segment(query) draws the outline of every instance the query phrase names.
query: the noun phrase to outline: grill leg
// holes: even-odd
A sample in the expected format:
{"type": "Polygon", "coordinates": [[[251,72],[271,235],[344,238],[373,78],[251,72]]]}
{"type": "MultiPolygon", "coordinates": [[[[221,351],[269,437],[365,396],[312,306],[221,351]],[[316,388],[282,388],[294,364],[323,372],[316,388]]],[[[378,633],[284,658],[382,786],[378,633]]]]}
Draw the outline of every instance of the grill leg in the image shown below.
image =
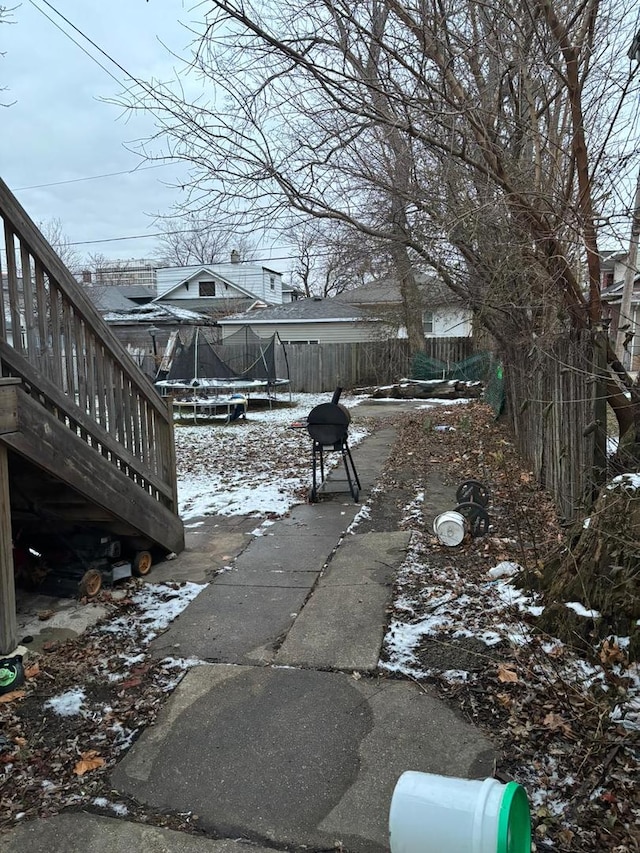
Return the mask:
{"type": "Polygon", "coordinates": [[[357,472],[346,440],[344,440],[341,447],[341,451],[347,479],[354,502],[358,503],[359,497],[359,492],[361,486],[357,472]]]}
{"type": "Polygon", "coordinates": [[[324,481],[324,465],[323,446],[319,443],[313,440],[312,449],[312,486],[309,495],[309,501],[314,504],[317,500],[318,490],[324,481]],[[320,481],[318,484],[317,472],[318,464],[320,469],[320,481]]]}

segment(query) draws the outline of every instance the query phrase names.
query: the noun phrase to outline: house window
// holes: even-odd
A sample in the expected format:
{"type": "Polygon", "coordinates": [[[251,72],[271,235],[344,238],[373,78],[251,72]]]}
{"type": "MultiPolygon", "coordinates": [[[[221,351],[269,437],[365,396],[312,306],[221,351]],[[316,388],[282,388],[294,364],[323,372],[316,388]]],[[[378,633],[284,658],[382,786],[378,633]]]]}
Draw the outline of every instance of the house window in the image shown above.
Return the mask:
{"type": "Polygon", "coordinates": [[[434,330],[434,317],[433,312],[429,311],[425,311],[423,315],[423,325],[425,334],[433,334],[434,330]]]}
{"type": "Polygon", "coordinates": [[[215,281],[209,280],[203,280],[198,282],[199,288],[199,297],[216,297],[215,281]]]}
{"type": "Polygon", "coordinates": [[[274,276],[270,276],[270,288],[271,290],[275,290],[275,278],[274,276]]]}

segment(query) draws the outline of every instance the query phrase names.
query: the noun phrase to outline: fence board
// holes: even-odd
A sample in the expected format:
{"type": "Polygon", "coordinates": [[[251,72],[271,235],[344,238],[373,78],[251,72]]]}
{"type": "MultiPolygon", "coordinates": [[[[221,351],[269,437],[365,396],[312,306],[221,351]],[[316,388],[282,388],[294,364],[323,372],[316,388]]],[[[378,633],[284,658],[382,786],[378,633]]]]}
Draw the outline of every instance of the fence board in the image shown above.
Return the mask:
{"type": "Polygon", "coordinates": [[[594,434],[584,435],[585,427],[595,420],[597,384],[594,380],[598,363],[591,333],[583,332],[557,338],[539,339],[530,351],[514,348],[505,357],[505,376],[508,405],[519,450],[531,466],[538,482],[549,491],[565,519],[571,521],[589,508],[594,484],[594,454],[596,446],[594,434]]]}
{"type": "MultiPolygon", "coordinates": [[[[276,348],[276,365],[278,376],[286,376],[287,362],[292,392],[322,393],[331,391],[338,385],[346,389],[353,389],[396,382],[409,375],[411,364],[411,354],[407,340],[388,340],[384,341],[308,345],[304,344],[288,344],[276,348]]],[[[451,364],[464,360],[476,350],[471,338],[433,338],[426,341],[426,353],[429,357],[451,364]]],[[[227,363],[227,346],[221,345],[215,349],[227,363]]],[[[229,356],[233,359],[234,353],[229,351],[229,356]]]]}

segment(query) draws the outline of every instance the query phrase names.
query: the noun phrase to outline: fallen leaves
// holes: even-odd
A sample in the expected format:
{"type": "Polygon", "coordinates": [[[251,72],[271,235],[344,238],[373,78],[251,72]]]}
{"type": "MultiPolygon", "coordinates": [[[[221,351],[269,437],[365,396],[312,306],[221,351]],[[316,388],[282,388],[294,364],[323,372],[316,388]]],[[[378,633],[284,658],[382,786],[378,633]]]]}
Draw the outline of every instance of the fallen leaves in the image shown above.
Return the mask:
{"type": "Polygon", "coordinates": [[[498,681],[505,683],[517,683],[519,679],[517,673],[512,669],[504,664],[500,664],[497,671],[498,675],[498,681]]]}
{"type": "Polygon", "coordinates": [[[24,671],[26,679],[29,680],[35,679],[40,673],[40,667],[38,661],[32,664],[27,666],[24,671]]]}
{"type": "Polygon", "coordinates": [[[75,765],[73,771],[77,776],[82,776],[86,773],[104,766],[106,762],[105,759],[100,756],[97,750],[90,750],[81,754],[81,758],[75,765]]]}
{"type": "Polygon", "coordinates": [[[24,690],[16,690],[0,695],[0,703],[4,704],[8,704],[15,701],[23,699],[26,695],[24,690]]]}
{"type": "Polygon", "coordinates": [[[609,666],[616,663],[621,663],[626,661],[626,655],[620,648],[618,644],[615,640],[610,640],[606,639],[602,643],[599,653],[599,657],[604,666],[609,666]]]}
{"type": "Polygon", "coordinates": [[[550,712],[543,718],[543,725],[552,731],[560,731],[566,735],[569,736],[573,734],[571,727],[560,715],[554,712],[550,712]]]}
{"type": "MultiPolygon", "coordinates": [[[[392,619],[417,625],[422,619],[429,624],[428,640],[414,649],[416,666],[463,715],[489,732],[499,751],[497,774],[524,783],[531,800],[536,849],[580,853],[600,853],[605,850],[627,853],[637,848],[631,838],[638,817],[637,762],[632,736],[609,718],[613,705],[627,696],[630,679],[624,679],[625,649],[612,637],[596,651],[596,659],[587,661],[550,636],[532,634],[535,616],[512,605],[501,611],[494,609],[485,572],[501,561],[519,562],[532,576],[545,570],[544,555],[565,538],[553,506],[508,442],[498,440],[502,428],[475,403],[465,411],[471,414],[466,431],[421,432],[418,414],[407,430],[402,422],[391,457],[394,466],[384,478],[397,503],[409,508],[417,493],[425,491],[433,475],[430,459],[446,464],[447,483],[455,484],[467,479],[481,479],[491,490],[492,535],[468,543],[447,559],[428,545],[411,553],[410,570],[396,588],[401,605],[394,609],[392,619]],[[464,646],[483,629],[493,643],[481,657],[487,661],[474,672],[464,646]],[[445,598],[450,601],[449,624],[433,606],[445,598]],[[446,673],[451,669],[466,671],[468,679],[452,681],[446,673]],[[406,471],[408,450],[413,453],[411,475],[398,476],[397,471],[406,471]],[[462,577],[464,589],[455,588],[462,577]]],[[[439,412],[440,423],[459,426],[461,412],[439,412]]],[[[386,499],[382,488],[379,506],[373,505],[371,514],[383,517],[386,499]]],[[[415,532],[415,520],[406,513],[401,522],[415,532]]],[[[428,538],[430,530],[416,532],[428,538]]]]}

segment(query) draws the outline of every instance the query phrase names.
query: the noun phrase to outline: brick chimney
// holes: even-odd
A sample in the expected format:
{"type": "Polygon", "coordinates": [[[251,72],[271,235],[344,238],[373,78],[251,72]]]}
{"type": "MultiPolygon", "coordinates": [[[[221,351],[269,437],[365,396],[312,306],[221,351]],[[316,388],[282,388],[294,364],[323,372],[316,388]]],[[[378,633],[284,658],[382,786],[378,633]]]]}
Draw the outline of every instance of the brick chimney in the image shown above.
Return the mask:
{"type": "Polygon", "coordinates": [[[235,249],[234,248],[231,252],[231,263],[234,264],[239,264],[240,262],[240,256],[239,252],[235,249]]]}
{"type": "Polygon", "coordinates": [[[82,273],[82,283],[85,284],[91,284],[92,282],[92,272],[88,270],[83,270],[82,273]]]}

